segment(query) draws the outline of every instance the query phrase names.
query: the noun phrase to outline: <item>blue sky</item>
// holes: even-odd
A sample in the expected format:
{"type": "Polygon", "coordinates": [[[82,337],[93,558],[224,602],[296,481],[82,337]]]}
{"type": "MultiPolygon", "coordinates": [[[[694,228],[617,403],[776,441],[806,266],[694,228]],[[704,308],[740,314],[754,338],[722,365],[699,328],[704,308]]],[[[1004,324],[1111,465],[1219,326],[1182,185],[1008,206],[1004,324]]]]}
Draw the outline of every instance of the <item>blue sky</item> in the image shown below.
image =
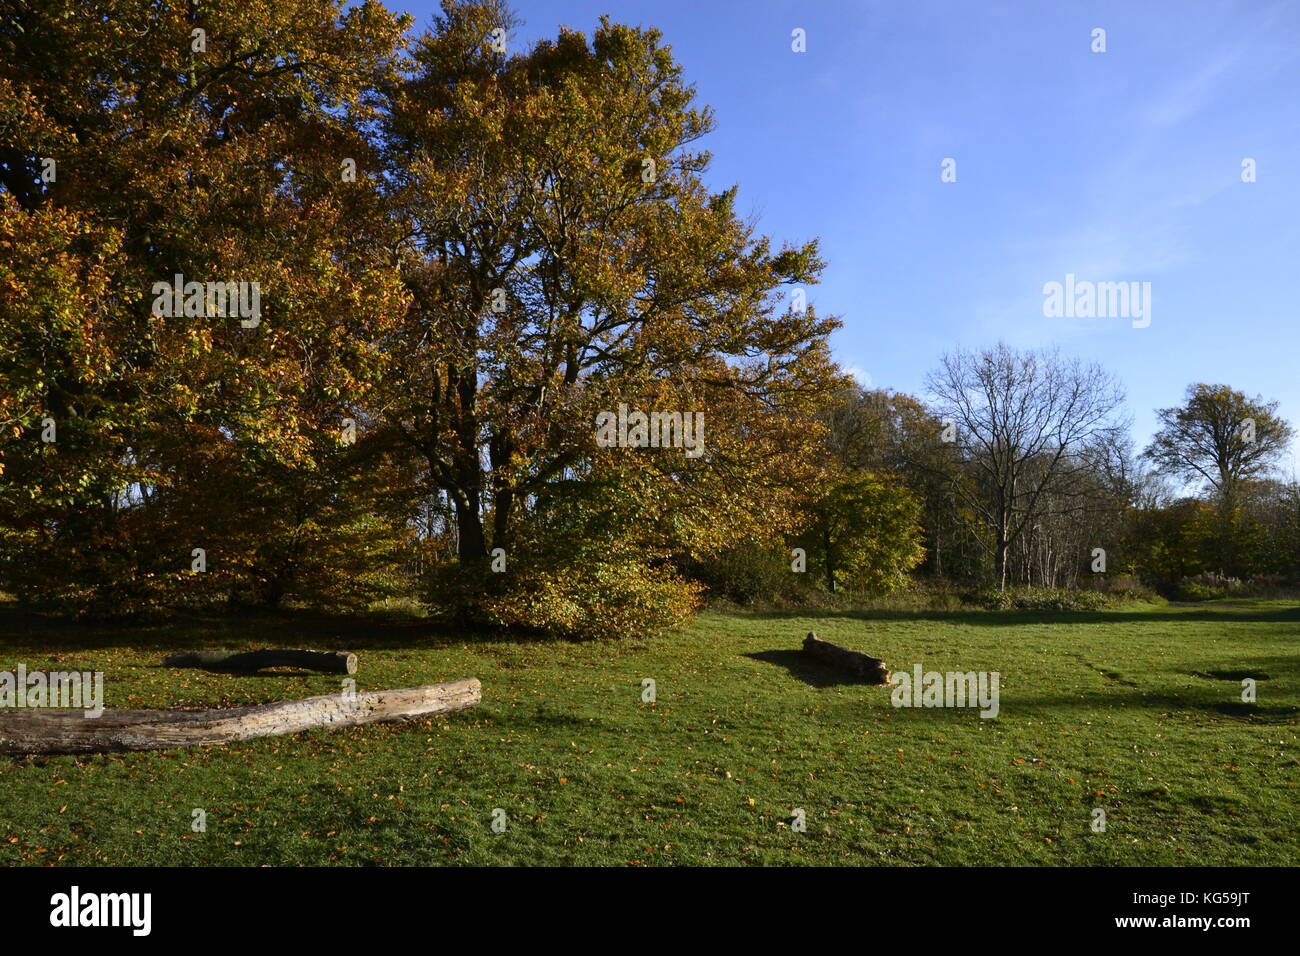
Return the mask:
{"type": "MultiPolygon", "coordinates": [[[[778,241],[820,237],[828,270],[809,300],[846,323],[833,341],[837,359],[866,383],[923,395],[925,376],[945,350],[1006,342],[1021,348],[1057,345],[1066,353],[1101,362],[1125,385],[1139,448],[1155,428],[1154,408],[1177,404],[1191,381],[1219,382],[1282,402],[1281,412],[1300,429],[1300,265],[1300,3],[1172,0],[1110,2],[907,0],[883,2],[787,2],[695,0],[521,0],[514,6],[523,23],[511,43],[524,46],[564,25],[590,33],[603,12],[622,22],[659,27],[703,101],[716,110],[717,128],[701,145],[715,156],[708,178],[717,188],[740,183],[739,211],[758,216],[760,229],[778,241]],[[1042,286],[1071,273],[1081,280],[1151,282],[1151,325],[1138,329],[1126,318],[1046,318],[1042,286]],[[943,159],[955,159],[957,182],[940,182],[943,159]],[[791,30],[806,32],[807,53],[791,52],[791,30]],[[1242,160],[1256,161],[1257,182],[1242,183],[1242,160]],[[1106,53],[1092,52],[1094,28],[1106,30],[1106,53]]],[[[389,0],[427,24],[436,2],[389,0]]]]}

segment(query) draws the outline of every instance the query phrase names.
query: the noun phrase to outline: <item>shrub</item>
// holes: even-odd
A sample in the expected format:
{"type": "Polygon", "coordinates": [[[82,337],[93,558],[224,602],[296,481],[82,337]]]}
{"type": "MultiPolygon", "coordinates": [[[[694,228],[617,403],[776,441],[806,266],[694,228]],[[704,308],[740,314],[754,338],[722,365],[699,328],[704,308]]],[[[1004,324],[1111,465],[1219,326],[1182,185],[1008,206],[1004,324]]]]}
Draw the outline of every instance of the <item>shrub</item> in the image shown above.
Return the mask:
{"type": "Polygon", "coordinates": [[[753,544],[735,547],[707,560],[690,563],[685,569],[688,576],[704,584],[711,599],[724,599],[744,606],[784,599],[800,603],[809,589],[806,576],[792,572],[789,559],[778,545],[753,544]]]}
{"type": "Polygon", "coordinates": [[[1099,591],[1040,587],[1008,588],[1007,589],[985,588],[969,592],[964,597],[970,603],[988,610],[1001,611],[1096,611],[1113,605],[1115,601],[1099,591]]]}
{"type": "Polygon", "coordinates": [[[1206,601],[1237,597],[1291,596],[1292,590],[1286,586],[1285,576],[1260,576],[1248,578],[1244,580],[1212,572],[1205,572],[1200,574],[1184,578],[1177,582],[1173,589],[1173,599],[1185,601],[1206,601]]]}
{"type": "Polygon", "coordinates": [[[491,624],[539,631],[550,635],[578,639],[605,637],[649,636],[685,624],[698,607],[700,586],[683,580],[667,567],[653,568],[638,562],[588,564],[576,569],[529,568],[517,574],[501,595],[489,596],[482,605],[486,618],[491,624]]]}
{"type": "Polygon", "coordinates": [[[699,607],[702,585],[682,578],[668,565],[653,565],[629,550],[608,551],[590,547],[579,559],[559,564],[552,553],[543,561],[524,559],[508,564],[506,572],[494,573],[489,567],[456,563],[442,566],[431,577],[434,612],[460,626],[504,628],[576,640],[649,636],[685,624],[699,607]]]}
{"type": "Polygon", "coordinates": [[[1085,579],[1084,584],[1088,590],[1096,591],[1118,601],[1127,601],[1150,602],[1158,599],[1158,594],[1154,589],[1129,575],[1118,575],[1114,577],[1101,577],[1085,579]]]}

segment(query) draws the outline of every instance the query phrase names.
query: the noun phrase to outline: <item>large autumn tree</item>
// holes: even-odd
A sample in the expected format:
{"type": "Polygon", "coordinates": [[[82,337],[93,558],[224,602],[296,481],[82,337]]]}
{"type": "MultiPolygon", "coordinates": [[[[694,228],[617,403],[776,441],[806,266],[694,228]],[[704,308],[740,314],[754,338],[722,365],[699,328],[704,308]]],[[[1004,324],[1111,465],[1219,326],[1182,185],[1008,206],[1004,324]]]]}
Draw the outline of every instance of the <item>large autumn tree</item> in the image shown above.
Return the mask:
{"type": "Polygon", "coordinates": [[[736,190],[710,191],[702,178],[710,158],[692,147],[712,126],[657,32],[603,22],[590,37],[568,30],[527,50],[510,50],[511,15],[500,3],[447,3],[433,30],[415,45],[413,74],[395,89],[386,135],[391,200],[402,227],[402,274],[411,298],[400,339],[401,372],[387,381],[382,420],[423,458],[429,491],[445,495],[455,509],[460,561],[478,563],[498,547],[510,554],[542,547],[544,528],[564,538],[595,535],[636,543],[640,554],[708,551],[752,530],[790,520],[797,485],[812,463],[810,406],[832,381],[826,338],[836,323],[810,309],[794,309],[782,290],[815,282],[822,267],[813,244],[776,250],[735,213],[736,190]],[[705,452],[689,459],[680,449],[600,448],[594,440],[596,416],[624,404],[637,409],[704,413],[705,452]],[[565,514],[562,533],[547,512],[565,514]]]}
{"type": "MultiPolygon", "coordinates": [[[[7,438],[0,448],[0,525],[11,583],[38,594],[169,581],[193,590],[203,580],[190,577],[192,547],[205,547],[213,568],[252,574],[286,562],[252,553],[265,547],[278,552],[299,531],[288,517],[311,501],[331,501],[320,484],[341,481],[359,450],[340,443],[341,426],[384,365],[379,330],[403,305],[392,264],[378,251],[391,244],[371,181],[378,165],[365,130],[376,118],[377,91],[394,72],[406,21],[369,2],[346,10],[331,0],[296,0],[251,8],[234,0],[183,2],[45,0],[7,5],[0,17],[0,283],[0,416],[7,438]],[[261,291],[261,321],[253,327],[211,309],[189,314],[154,315],[154,283],[186,280],[257,283],[261,291]],[[341,173],[345,158],[360,168],[355,183],[341,173]],[[42,442],[50,422],[56,440],[42,442]]],[[[271,597],[281,588],[270,569],[263,576],[271,597]]]]}

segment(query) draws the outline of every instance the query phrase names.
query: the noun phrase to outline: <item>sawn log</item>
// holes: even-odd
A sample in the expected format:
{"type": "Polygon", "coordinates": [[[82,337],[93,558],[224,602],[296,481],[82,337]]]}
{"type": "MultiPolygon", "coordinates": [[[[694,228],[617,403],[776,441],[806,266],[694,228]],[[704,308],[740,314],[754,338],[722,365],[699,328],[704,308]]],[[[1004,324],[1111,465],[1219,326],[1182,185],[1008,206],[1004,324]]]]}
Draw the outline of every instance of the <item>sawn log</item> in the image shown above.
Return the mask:
{"type": "Polygon", "coordinates": [[[853,651],[819,639],[814,632],[809,632],[803,643],[803,651],[810,656],[822,662],[837,668],[845,670],[865,681],[874,684],[889,684],[891,673],[883,660],[860,652],[853,651]]]}
{"type": "Polygon", "coordinates": [[[105,710],[98,718],[86,718],[82,710],[12,710],[0,712],[0,754],[73,754],[149,750],[224,743],[266,736],[289,734],[311,729],[333,729],[375,722],[411,720],[473,707],[481,701],[481,688],[478,679],[470,678],[431,685],[370,692],[343,693],[236,708],[203,710],[105,710]]]}

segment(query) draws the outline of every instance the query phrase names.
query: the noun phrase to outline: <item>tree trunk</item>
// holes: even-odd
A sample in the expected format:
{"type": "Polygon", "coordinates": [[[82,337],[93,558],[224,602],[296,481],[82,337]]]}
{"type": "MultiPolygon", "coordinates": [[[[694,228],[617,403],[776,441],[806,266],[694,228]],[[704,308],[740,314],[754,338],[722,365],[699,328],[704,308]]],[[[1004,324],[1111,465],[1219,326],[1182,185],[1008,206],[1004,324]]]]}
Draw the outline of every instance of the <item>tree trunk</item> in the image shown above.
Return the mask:
{"type": "Polygon", "coordinates": [[[455,496],[458,546],[458,557],[462,562],[477,561],[486,558],[487,550],[477,491],[470,491],[455,496]]]}
{"type": "Polygon", "coordinates": [[[492,544],[494,548],[499,547],[509,552],[510,544],[509,535],[511,518],[515,501],[514,491],[507,482],[510,463],[510,456],[514,446],[513,440],[508,437],[497,436],[490,444],[490,459],[492,466],[494,488],[492,498],[493,537],[492,544]]]}
{"type": "Polygon", "coordinates": [[[836,593],[837,589],[835,574],[835,564],[833,556],[831,536],[829,531],[825,531],[824,536],[825,572],[827,589],[832,594],[836,593]]]}
{"type": "Polygon", "coordinates": [[[934,550],[933,551],[933,577],[937,580],[942,580],[943,576],[942,553],[942,529],[937,519],[933,526],[934,530],[933,537],[934,550]]]}
{"type": "Polygon", "coordinates": [[[99,718],[87,718],[81,710],[9,710],[0,714],[0,754],[73,754],[149,750],[217,744],[316,729],[333,729],[375,722],[406,721],[477,706],[481,697],[480,683],[475,677],[434,685],[346,695],[340,693],[299,700],[225,709],[201,710],[105,710],[99,718]]]}
{"type": "Polygon", "coordinates": [[[1010,545],[1004,520],[998,524],[996,535],[996,565],[999,581],[999,590],[1005,590],[1006,585],[1009,550],[1010,545]]]}
{"type": "Polygon", "coordinates": [[[286,591],[286,585],[284,579],[277,575],[265,581],[257,588],[257,604],[264,608],[276,609],[280,607],[286,591]]]}
{"type": "Polygon", "coordinates": [[[351,653],[293,649],[264,649],[245,652],[218,650],[173,654],[163,659],[163,667],[194,667],[220,672],[252,673],[268,667],[292,667],[329,673],[353,674],[357,672],[357,656],[351,653]]]}

